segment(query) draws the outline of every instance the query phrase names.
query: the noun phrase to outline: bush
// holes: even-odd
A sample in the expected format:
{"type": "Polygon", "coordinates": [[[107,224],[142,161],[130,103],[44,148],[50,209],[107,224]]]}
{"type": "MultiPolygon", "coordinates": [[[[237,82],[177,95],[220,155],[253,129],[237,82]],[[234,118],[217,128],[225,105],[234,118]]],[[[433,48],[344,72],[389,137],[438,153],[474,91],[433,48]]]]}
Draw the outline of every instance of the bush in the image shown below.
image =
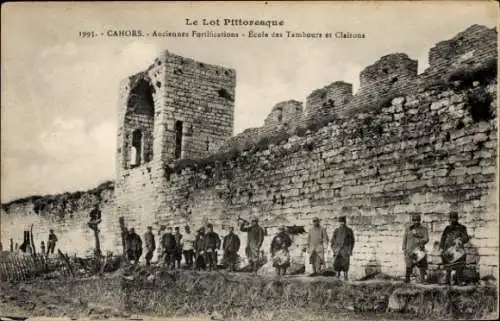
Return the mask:
{"type": "Polygon", "coordinates": [[[454,87],[458,87],[459,89],[470,88],[472,87],[474,82],[476,81],[483,85],[497,77],[497,59],[492,58],[481,65],[474,67],[466,67],[460,68],[450,73],[448,77],[448,83],[451,85],[456,82],[459,83],[454,87]]]}
{"type": "Polygon", "coordinates": [[[305,136],[305,135],[307,131],[305,128],[301,127],[297,127],[294,132],[294,135],[301,137],[305,136]]]}
{"type": "Polygon", "coordinates": [[[387,93],[379,96],[378,99],[373,99],[366,103],[361,105],[357,108],[353,108],[348,110],[346,115],[350,117],[354,117],[355,115],[364,113],[371,114],[376,114],[380,113],[383,108],[391,107],[392,100],[398,97],[403,97],[407,95],[407,93],[403,91],[397,90],[399,91],[390,91],[387,93]]]}
{"type": "Polygon", "coordinates": [[[307,129],[313,132],[315,132],[324,127],[337,118],[333,115],[327,115],[323,117],[318,119],[314,119],[311,123],[308,124],[307,129]]]}
{"type": "Polygon", "coordinates": [[[494,118],[494,113],[491,103],[493,99],[490,94],[482,89],[474,90],[469,91],[467,95],[468,105],[468,110],[472,117],[475,122],[488,121],[494,118]]]}
{"type": "Polygon", "coordinates": [[[198,167],[198,163],[196,160],[190,159],[181,159],[175,164],[173,168],[173,172],[178,173],[187,168],[196,168],[198,167]]]}
{"type": "Polygon", "coordinates": [[[262,137],[256,145],[255,148],[256,151],[262,151],[268,149],[270,145],[278,145],[283,142],[287,140],[290,136],[291,135],[286,132],[279,132],[269,136],[262,137]]]}

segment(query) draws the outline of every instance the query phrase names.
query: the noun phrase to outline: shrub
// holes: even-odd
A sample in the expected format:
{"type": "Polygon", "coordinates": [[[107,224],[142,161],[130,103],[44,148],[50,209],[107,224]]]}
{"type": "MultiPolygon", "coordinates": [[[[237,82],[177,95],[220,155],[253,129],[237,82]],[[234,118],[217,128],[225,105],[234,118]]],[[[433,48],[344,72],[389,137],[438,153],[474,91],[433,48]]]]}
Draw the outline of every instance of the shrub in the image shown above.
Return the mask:
{"type": "Polygon", "coordinates": [[[175,164],[173,168],[173,172],[178,173],[180,173],[183,169],[190,168],[197,168],[198,164],[199,163],[195,161],[197,160],[189,159],[181,159],[175,164]]]}
{"type": "Polygon", "coordinates": [[[391,107],[392,100],[398,97],[402,97],[408,94],[404,91],[398,90],[396,91],[389,91],[388,93],[380,95],[377,99],[373,99],[366,103],[361,105],[357,108],[353,108],[348,110],[346,114],[349,117],[353,117],[358,114],[364,113],[371,114],[376,114],[380,113],[383,108],[391,107]]]}
{"type": "Polygon", "coordinates": [[[272,135],[262,137],[256,145],[255,148],[256,151],[262,151],[267,149],[271,145],[277,145],[287,140],[290,136],[290,134],[286,132],[279,132],[272,135]]]}
{"type": "Polygon", "coordinates": [[[450,73],[448,77],[448,83],[451,84],[458,82],[456,86],[460,89],[468,88],[472,87],[475,80],[481,84],[485,84],[490,81],[496,78],[497,74],[497,60],[493,58],[481,65],[473,67],[466,67],[460,68],[450,73]]]}
{"type": "Polygon", "coordinates": [[[323,127],[327,125],[335,119],[337,118],[333,115],[325,115],[325,116],[318,119],[313,120],[312,122],[308,124],[307,129],[313,131],[311,132],[315,132],[317,131],[323,127]]]}
{"type": "Polygon", "coordinates": [[[301,127],[297,127],[294,132],[294,135],[296,135],[300,137],[306,136],[305,135],[307,131],[305,128],[301,127]]]}
{"type": "Polygon", "coordinates": [[[482,89],[472,90],[468,92],[467,97],[468,104],[467,108],[472,117],[475,122],[486,121],[494,118],[493,110],[491,106],[492,98],[490,94],[482,89]]]}

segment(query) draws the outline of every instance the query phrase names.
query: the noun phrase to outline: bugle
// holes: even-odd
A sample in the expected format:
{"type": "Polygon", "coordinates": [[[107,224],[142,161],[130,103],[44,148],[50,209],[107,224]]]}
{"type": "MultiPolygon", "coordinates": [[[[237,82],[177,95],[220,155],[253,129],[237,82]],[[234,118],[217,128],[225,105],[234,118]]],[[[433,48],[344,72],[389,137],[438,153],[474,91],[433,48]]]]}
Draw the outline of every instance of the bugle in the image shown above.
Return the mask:
{"type": "Polygon", "coordinates": [[[240,217],[242,216],[238,216],[238,219],[237,219],[239,223],[241,220],[242,223],[249,224],[250,222],[242,218],[240,217]]]}

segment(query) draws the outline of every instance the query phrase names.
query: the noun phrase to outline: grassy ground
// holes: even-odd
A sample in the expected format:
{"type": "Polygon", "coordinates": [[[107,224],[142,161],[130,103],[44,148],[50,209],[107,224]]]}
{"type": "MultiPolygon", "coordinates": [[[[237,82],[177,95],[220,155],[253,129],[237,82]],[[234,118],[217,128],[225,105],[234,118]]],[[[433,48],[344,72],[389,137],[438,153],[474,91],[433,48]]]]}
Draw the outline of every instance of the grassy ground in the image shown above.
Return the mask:
{"type": "Polygon", "coordinates": [[[220,318],[245,321],[256,320],[340,320],[344,319],[367,320],[482,318],[496,311],[497,301],[496,287],[474,287],[453,288],[442,286],[419,286],[387,281],[345,282],[325,277],[312,278],[306,277],[286,277],[282,279],[245,274],[201,273],[189,272],[173,273],[166,271],[146,271],[142,270],[127,277],[120,273],[102,278],[41,280],[20,284],[0,284],[0,310],[5,314],[40,316],[55,316],[104,318],[111,317],[123,318],[134,315],[158,316],[176,318],[187,316],[195,316],[220,318]]]}

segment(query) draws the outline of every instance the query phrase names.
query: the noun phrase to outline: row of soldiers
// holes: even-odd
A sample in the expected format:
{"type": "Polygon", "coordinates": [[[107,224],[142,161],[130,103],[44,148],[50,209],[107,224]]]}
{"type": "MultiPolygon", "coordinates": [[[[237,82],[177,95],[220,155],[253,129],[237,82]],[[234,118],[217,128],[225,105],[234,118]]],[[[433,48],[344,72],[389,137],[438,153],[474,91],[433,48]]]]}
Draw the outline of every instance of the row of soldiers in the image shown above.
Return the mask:
{"type": "MultiPolygon", "coordinates": [[[[160,259],[171,268],[179,267],[183,254],[187,266],[201,269],[207,266],[210,271],[217,267],[217,253],[222,247],[224,264],[233,272],[236,268],[241,241],[232,226],[222,242],[218,234],[213,231],[213,226],[208,223],[206,232],[204,227],[200,228],[195,236],[190,230],[189,226],[185,227],[184,235],[180,233],[180,229],[176,227],[175,232],[169,227],[162,226],[157,234],[161,241],[157,249],[155,237],[150,226],[144,236],[146,253],[145,258],[148,266],[156,250],[160,259]]],[[[346,223],[346,216],[338,218],[339,225],[329,239],[325,228],[320,224],[319,218],[314,218],[312,226],[308,232],[307,243],[307,250],[313,271],[312,276],[317,275],[325,268],[325,253],[328,246],[333,250],[333,268],[337,277],[343,275],[347,281],[350,264],[350,258],[353,253],[355,242],[354,232],[346,223]]],[[[444,230],[439,243],[439,247],[442,261],[447,272],[447,283],[451,283],[451,271],[455,270],[455,284],[462,284],[466,260],[464,246],[470,239],[464,226],[458,222],[458,213],[453,211],[450,215],[450,224],[444,230]]],[[[421,282],[425,281],[428,265],[425,247],[429,240],[428,229],[421,224],[421,214],[412,214],[412,224],[404,231],[402,246],[406,268],[405,282],[409,281],[414,268],[418,268],[421,282]]],[[[247,243],[245,251],[251,271],[256,271],[261,261],[261,249],[266,231],[259,225],[257,218],[249,222],[243,221],[239,231],[247,233],[247,243]]],[[[272,261],[278,275],[284,275],[290,264],[290,256],[289,249],[292,243],[292,238],[285,226],[280,226],[278,233],[272,238],[270,250],[272,261]]],[[[137,261],[142,253],[142,241],[132,227],[129,231],[125,230],[126,238],[126,252],[130,261],[137,261]]]]}
{"type": "MultiPolygon", "coordinates": [[[[464,272],[466,265],[466,253],[464,246],[470,239],[465,226],[458,222],[458,212],[452,211],[449,217],[450,224],[444,230],[438,243],[439,252],[441,259],[442,265],[446,271],[446,283],[451,284],[451,272],[455,270],[454,283],[460,285],[464,283],[464,272]]],[[[425,282],[428,268],[428,257],[425,247],[429,240],[429,234],[427,228],[421,224],[421,215],[415,212],[412,216],[412,224],[405,229],[403,237],[402,248],[406,268],[405,275],[405,282],[409,283],[414,268],[419,269],[419,282],[425,282]]],[[[339,218],[340,227],[335,230],[330,243],[334,256],[333,267],[338,276],[343,272],[344,278],[348,279],[349,266],[354,247],[355,240],[353,230],[346,225],[346,219],[344,216],[339,218]]],[[[318,268],[324,264],[324,244],[328,244],[328,237],[326,231],[319,223],[319,219],[315,218],[308,237],[310,261],[313,267],[313,275],[318,272],[318,268]]]]}
{"type": "MultiPolygon", "coordinates": [[[[160,240],[157,244],[155,235],[152,230],[151,226],[147,227],[147,231],[144,235],[144,245],[146,265],[150,265],[156,250],[159,262],[172,269],[181,267],[181,261],[183,255],[187,267],[190,268],[214,270],[217,266],[218,260],[218,252],[222,247],[224,255],[224,261],[230,271],[235,271],[241,242],[239,238],[234,232],[234,228],[230,227],[229,232],[224,238],[222,242],[218,234],[214,232],[212,224],[208,224],[205,231],[205,227],[200,228],[194,236],[189,226],[184,226],[184,232],[182,235],[179,227],[172,228],[162,225],[157,235],[160,240]]],[[[124,249],[128,260],[132,262],[137,263],[143,252],[142,240],[133,227],[128,230],[122,228],[122,236],[124,240],[124,249]]]]}

